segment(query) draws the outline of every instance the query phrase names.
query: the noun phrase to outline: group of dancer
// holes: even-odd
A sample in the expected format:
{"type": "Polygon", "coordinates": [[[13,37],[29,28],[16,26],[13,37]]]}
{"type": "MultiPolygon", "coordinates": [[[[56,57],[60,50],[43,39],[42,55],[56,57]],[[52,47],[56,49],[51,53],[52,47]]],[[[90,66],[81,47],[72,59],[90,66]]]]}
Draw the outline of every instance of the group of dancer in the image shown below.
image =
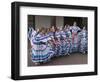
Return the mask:
{"type": "Polygon", "coordinates": [[[64,27],[60,26],[62,27],[57,27],[53,26],[49,28],[42,27],[36,30],[30,27],[29,28],[28,32],[28,36],[31,46],[31,56],[32,60],[35,64],[36,65],[40,64],[41,63],[46,62],[50,60],[51,60],[52,57],[56,57],[60,56],[69,55],[72,53],[78,52],[84,54],[88,53],[87,52],[88,39],[87,32],[86,28],[84,27],[81,29],[78,27],[76,21],[75,23],[74,21],[73,26],[71,26],[67,24],[64,27]]]}

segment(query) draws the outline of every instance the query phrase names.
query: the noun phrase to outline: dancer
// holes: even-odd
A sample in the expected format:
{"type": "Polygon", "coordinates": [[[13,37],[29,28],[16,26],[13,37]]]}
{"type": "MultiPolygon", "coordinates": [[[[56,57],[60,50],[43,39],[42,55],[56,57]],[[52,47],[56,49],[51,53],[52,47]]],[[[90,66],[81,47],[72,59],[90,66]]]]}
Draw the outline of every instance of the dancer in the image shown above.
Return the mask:
{"type": "Polygon", "coordinates": [[[72,52],[72,34],[70,29],[70,25],[66,24],[64,28],[64,31],[66,35],[66,44],[67,42],[66,47],[66,51],[68,54],[69,56],[72,52]]]}
{"type": "Polygon", "coordinates": [[[68,47],[67,43],[67,39],[66,34],[64,27],[60,27],[60,38],[61,46],[60,50],[62,52],[59,54],[63,55],[67,55],[68,54],[69,55],[67,47],[68,47]]]}
{"type": "Polygon", "coordinates": [[[82,54],[86,54],[87,50],[88,41],[87,34],[86,27],[83,27],[82,31],[80,33],[80,51],[82,54]]]}
{"type": "Polygon", "coordinates": [[[48,36],[46,34],[46,30],[47,32],[46,28],[42,27],[38,30],[40,31],[38,33],[34,38],[33,40],[32,38],[32,41],[34,45],[32,48],[32,61],[36,64],[34,65],[38,65],[42,62],[46,62],[50,60],[53,54],[53,53],[50,49],[50,47],[48,47],[48,42],[47,44],[48,40],[48,36]]]}
{"type": "Polygon", "coordinates": [[[78,37],[78,32],[82,31],[81,30],[77,25],[76,21],[75,23],[74,21],[73,26],[71,26],[72,38],[72,52],[78,52],[79,48],[79,43],[78,40],[79,42],[78,37]]]}

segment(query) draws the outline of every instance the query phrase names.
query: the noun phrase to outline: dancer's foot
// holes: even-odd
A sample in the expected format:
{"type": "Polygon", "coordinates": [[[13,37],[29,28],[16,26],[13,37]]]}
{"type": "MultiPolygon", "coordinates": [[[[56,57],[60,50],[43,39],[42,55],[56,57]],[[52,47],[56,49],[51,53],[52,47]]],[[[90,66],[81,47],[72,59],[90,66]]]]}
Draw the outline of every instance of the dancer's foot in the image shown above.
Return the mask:
{"type": "Polygon", "coordinates": [[[86,52],[84,52],[86,51],[82,52],[82,55],[85,55],[86,52]]]}
{"type": "Polygon", "coordinates": [[[39,62],[35,62],[35,65],[40,65],[40,63],[39,62]]]}
{"type": "Polygon", "coordinates": [[[69,53],[66,55],[71,55],[69,53]]]}

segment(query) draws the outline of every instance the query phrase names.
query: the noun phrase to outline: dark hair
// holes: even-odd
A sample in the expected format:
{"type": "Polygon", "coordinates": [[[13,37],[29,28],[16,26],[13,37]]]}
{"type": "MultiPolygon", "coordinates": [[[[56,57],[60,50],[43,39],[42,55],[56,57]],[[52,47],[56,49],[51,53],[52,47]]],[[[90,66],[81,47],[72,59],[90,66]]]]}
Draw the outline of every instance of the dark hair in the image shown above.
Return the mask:
{"type": "Polygon", "coordinates": [[[36,33],[38,34],[43,31],[45,31],[44,35],[45,34],[47,33],[47,29],[44,27],[42,27],[38,29],[40,30],[36,33]]]}
{"type": "Polygon", "coordinates": [[[55,31],[57,31],[59,29],[55,26],[51,26],[50,29],[53,27],[54,27],[55,31]]]}

